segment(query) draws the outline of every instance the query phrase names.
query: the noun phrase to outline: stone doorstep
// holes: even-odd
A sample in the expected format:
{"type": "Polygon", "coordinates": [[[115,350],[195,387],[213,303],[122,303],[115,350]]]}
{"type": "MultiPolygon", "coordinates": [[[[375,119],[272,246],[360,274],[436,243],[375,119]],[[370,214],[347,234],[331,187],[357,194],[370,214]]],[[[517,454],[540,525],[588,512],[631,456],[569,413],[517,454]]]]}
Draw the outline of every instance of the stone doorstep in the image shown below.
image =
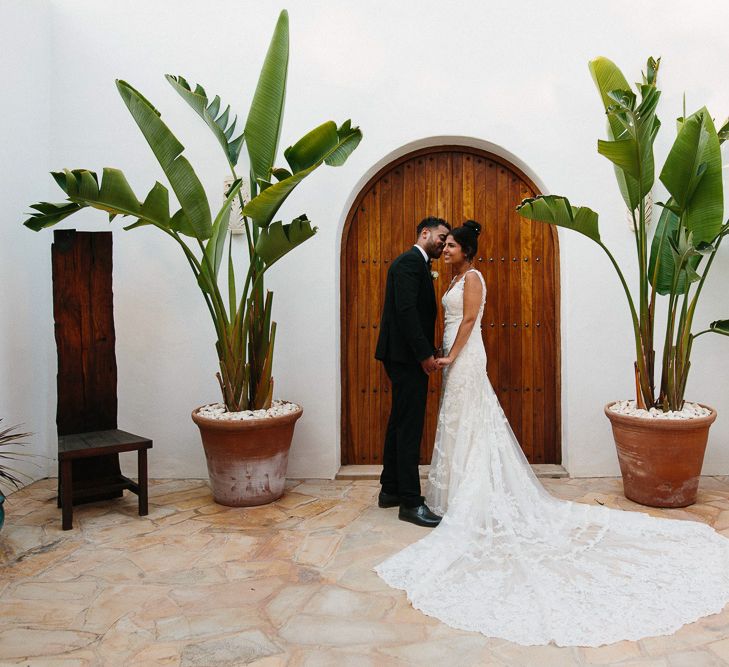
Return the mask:
{"type": "MultiPolygon", "coordinates": [[[[334,478],[338,480],[366,480],[379,479],[382,469],[382,465],[343,465],[334,478]]],[[[533,464],[532,469],[537,477],[542,478],[553,478],[558,479],[569,478],[569,474],[564,467],[558,464],[533,464]]],[[[427,478],[430,466],[428,464],[419,466],[420,478],[427,478]]]]}

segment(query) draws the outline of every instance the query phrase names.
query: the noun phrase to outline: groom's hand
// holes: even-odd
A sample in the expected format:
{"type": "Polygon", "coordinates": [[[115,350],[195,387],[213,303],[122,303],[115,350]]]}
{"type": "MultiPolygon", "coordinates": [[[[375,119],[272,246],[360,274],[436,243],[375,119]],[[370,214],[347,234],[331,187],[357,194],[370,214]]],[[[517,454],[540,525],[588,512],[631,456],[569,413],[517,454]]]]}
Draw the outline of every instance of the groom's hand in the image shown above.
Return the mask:
{"type": "Polygon", "coordinates": [[[434,356],[431,355],[430,357],[422,361],[421,362],[421,366],[424,372],[429,375],[431,373],[437,370],[438,366],[435,360],[434,356]]]}

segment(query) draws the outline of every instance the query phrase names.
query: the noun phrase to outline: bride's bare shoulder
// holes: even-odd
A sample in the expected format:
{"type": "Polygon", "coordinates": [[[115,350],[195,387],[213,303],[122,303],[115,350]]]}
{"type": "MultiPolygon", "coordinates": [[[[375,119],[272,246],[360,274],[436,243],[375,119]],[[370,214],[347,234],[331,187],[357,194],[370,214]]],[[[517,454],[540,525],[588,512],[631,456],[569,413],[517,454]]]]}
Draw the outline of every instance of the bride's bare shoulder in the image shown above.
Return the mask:
{"type": "Polygon", "coordinates": [[[476,269],[471,269],[465,274],[464,285],[464,295],[472,295],[472,298],[477,299],[485,298],[486,290],[486,285],[482,273],[476,269]]]}
{"type": "Polygon", "coordinates": [[[482,283],[481,279],[477,276],[475,271],[470,270],[465,274],[464,281],[464,293],[471,293],[480,295],[482,288],[482,283]]]}
{"type": "Polygon", "coordinates": [[[476,285],[480,286],[483,281],[483,277],[481,273],[478,269],[469,269],[465,275],[465,282],[466,286],[471,285],[476,285]]]}

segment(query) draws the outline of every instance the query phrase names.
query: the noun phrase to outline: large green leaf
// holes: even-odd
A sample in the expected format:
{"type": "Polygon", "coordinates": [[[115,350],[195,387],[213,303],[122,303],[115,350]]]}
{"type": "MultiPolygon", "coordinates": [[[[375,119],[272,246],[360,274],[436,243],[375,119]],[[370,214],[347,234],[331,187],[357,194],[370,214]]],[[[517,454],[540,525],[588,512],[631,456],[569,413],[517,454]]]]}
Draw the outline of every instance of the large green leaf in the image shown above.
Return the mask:
{"type": "Polygon", "coordinates": [[[679,226],[675,233],[668,238],[674,262],[674,269],[679,271],[678,282],[682,287],[682,291],[688,288],[683,286],[700,281],[701,277],[697,272],[696,268],[703,255],[709,254],[715,250],[713,245],[703,242],[695,244],[692,233],[683,226],[679,226]]]}
{"type": "MultiPolygon", "coordinates": [[[[613,101],[608,95],[612,90],[629,90],[630,86],[619,68],[610,60],[604,57],[598,57],[588,63],[591,75],[601,97],[605,110],[612,105],[613,101]]],[[[619,188],[625,202],[630,210],[635,210],[639,203],[637,183],[634,179],[627,177],[616,165],[615,173],[619,188]]],[[[607,124],[608,138],[612,140],[621,135],[623,131],[622,125],[614,118],[608,115],[607,124]]]]}
{"type": "Polygon", "coordinates": [[[244,130],[252,171],[255,177],[268,180],[277,153],[284,109],[289,55],[289,24],[287,11],[283,10],[279,16],[259,78],[244,130]]]}
{"type": "Polygon", "coordinates": [[[332,121],[327,121],[305,135],[292,146],[288,147],[284,152],[284,156],[290,167],[291,173],[295,174],[308,168],[317,163],[322,161],[324,155],[334,147],[339,141],[336,123],[332,121]]]}
{"type": "Polygon", "coordinates": [[[600,243],[600,236],[598,226],[598,214],[587,207],[572,207],[567,197],[552,195],[540,195],[536,197],[524,199],[517,208],[518,213],[523,217],[532,220],[555,225],[576,231],[600,243]]]}
{"type": "Polygon", "coordinates": [[[655,116],[655,107],[659,93],[655,88],[659,61],[649,59],[644,83],[640,88],[643,98],[640,106],[635,110],[635,98],[627,81],[618,67],[606,57],[599,57],[589,62],[589,69],[607,114],[608,141],[598,141],[598,151],[614,163],[617,182],[625,203],[631,211],[635,210],[652,185],[654,177],[652,146],[659,124],[655,116]],[[639,126],[631,128],[631,122],[639,126]],[[639,183],[638,172],[642,176],[639,183]]]}
{"type": "Polygon", "coordinates": [[[87,170],[65,170],[61,172],[53,172],[53,177],[68,196],[68,202],[54,203],[43,202],[30,206],[38,212],[32,214],[24,224],[35,231],[55,225],[66,217],[84,208],[90,207],[105,211],[112,216],[133,216],[139,220],[128,228],[146,224],[150,224],[166,230],[172,229],[172,223],[169,211],[169,197],[167,189],[157,181],[143,203],[138,200],[121,171],[113,168],[104,168],[101,183],[99,188],[97,173],[87,170]]]}
{"type": "Polygon", "coordinates": [[[197,83],[194,90],[182,76],[167,75],[164,77],[181,96],[206,123],[213,133],[222,147],[231,166],[235,166],[238,161],[240,152],[244,139],[244,132],[232,140],[237,121],[236,116],[229,125],[230,106],[228,105],[223,112],[220,112],[221,101],[218,95],[210,103],[203,87],[197,83]]]}
{"type": "Polygon", "coordinates": [[[362,134],[358,127],[353,127],[348,119],[338,130],[332,121],[323,124],[313,130],[285,151],[285,155],[292,165],[300,166],[309,165],[290,176],[268,187],[247,203],[243,210],[243,214],[251,218],[257,226],[264,228],[270,224],[282,204],[300,182],[323,163],[333,166],[341,166],[355,149],[361,140],[362,134]]]}
{"type": "Polygon", "coordinates": [[[670,294],[673,289],[675,271],[680,271],[676,285],[675,294],[684,294],[691,282],[695,282],[696,271],[704,255],[713,250],[713,246],[704,242],[695,243],[692,233],[686,234],[685,228],[680,228],[680,219],[674,210],[675,202],[672,198],[663,208],[652,242],[648,276],[649,280],[659,294],[664,295],[670,294]],[[656,275],[656,263],[660,252],[660,264],[656,275]],[[680,248],[681,244],[690,244],[691,248],[680,248]],[[686,254],[686,260],[681,259],[682,254],[686,254]],[[679,229],[684,231],[679,237],[679,229]],[[686,265],[682,266],[684,261],[686,265]]]}
{"type": "Polygon", "coordinates": [[[337,129],[338,141],[331,151],[327,151],[323,161],[329,166],[335,167],[344,165],[346,161],[359,144],[362,138],[362,134],[358,127],[352,128],[351,119],[348,119],[337,129]]]}
{"type": "Polygon", "coordinates": [[[615,101],[607,110],[608,116],[619,123],[622,129],[614,140],[598,140],[598,152],[609,159],[624,174],[626,183],[631,187],[635,186],[633,194],[637,195],[639,202],[651,189],[654,182],[654,171],[653,144],[660,125],[655,113],[660,93],[655,87],[643,84],[640,88],[642,97],[641,102],[636,108],[636,97],[628,91],[614,91],[608,95],[615,101]]]}
{"type": "Polygon", "coordinates": [[[171,225],[169,209],[169,195],[167,189],[157,181],[148,194],[142,206],[140,215],[146,220],[158,220],[164,226],[171,225]]]}
{"type": "Polygon", "coordinates": [[[212,224],[209,204],[203,187],[189,162],[181,154],[184,148],[162,120],[159,113],[148,100],[129,84],[121,80],[116,80],[117,88],[128,109],[151,148],[167,177],[186,217],[197,238],[201,240],[209,238],[212,231],[212,224]]]}
{"type": "Polygon", "coordinates": [[[30,229],[34,231],[39,231],[45,228],[53,226],[62,220],[85,207],[73,202],[50,203],[52,202],[40,202],[29,206],[37,212],[29,214],[31,215],[23,224],[30,229]]]}
{"type": "Polygon", "coordinates": [[[262,259],[267,268],[303,242],[315,235],[317,228],[312,228],[306,216],[302,215],[295,219],[289,224],[283,225],[279,220],[262,229],[255,247],[255,254],[262,259]]]}
{"type": "Polygon", "coordinates": [[[218,276],[219,269],[221,262],[229,225],[231,206],[241,187],[242,183],[241,179],[236,179],[229,190],[224,203],[217,215],[213,224],[213,230],[210,238],[205,245],[204,256],[202,271],[203,278],[212,281],[216,281],[218,276]]]}
{"type": "Polygon", "coordinates": [[[659,178],[671,195],[681,216],[682,223],[693,235],[695,243],[712,241],[721,230],[723,210],[723,192],[720,142],[712,120],[706,108],[702,108],[684,121],[664,165],[659,178]]]}
{"type": "MultiPolygon", "coordinates": [[[[284,156],[289,164],[293,175],[323,161],[330,166],[342,166],[361,141],[362,135],[358,128],[352,128],[349,118],[338,129],[334,121],[327,121],[308,133],[293,145],[284,151],[284,156]]],[[[277,169],[273,171],[282,174],[287,170],[277,169]]]]}
{"type": "MultiPolygon", "coordinates": [[[[663,208],[656,227],[652,242],[648,276],[651,283],[659,294],[667,296],[672,290],[676,268],[675,257],[669,240],[674,237],[679,226],[679,217],[670,209],[676,203],[670,200],[667,205],[663,208]],[[656,271],[656,263],[660,255],[660,261],[657,275],[653,278],[656,271]]],[[[677,294],[683,294],[688,286],[684,275],[680,275],[678,285],[677,294]]],[[[698,265],[698,257],[693,262],[698,265]]]]}

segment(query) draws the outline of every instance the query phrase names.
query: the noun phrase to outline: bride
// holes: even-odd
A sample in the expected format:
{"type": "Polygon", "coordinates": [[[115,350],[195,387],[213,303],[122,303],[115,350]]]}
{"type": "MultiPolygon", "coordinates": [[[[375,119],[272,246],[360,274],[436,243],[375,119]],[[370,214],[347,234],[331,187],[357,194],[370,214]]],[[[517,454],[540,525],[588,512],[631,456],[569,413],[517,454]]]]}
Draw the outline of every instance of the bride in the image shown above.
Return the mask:
{"type": "Polygon", "coordinates": [[[442,300],[445,315],[444,356],[438,363],[444,370],[443,388],[426,500],[433,511],[444,516],[439,526],[422,539],[385,560],[374,569],[389,585],[405,591],[413,606],[455,628],[477,631],[524,645],[554,643],[561,646],[593,646],[675,632],[681,625],[722,610],[729,599],[729,541],[704,523],[654,518],[645,514],[559,500],[551,496],[536,479],[501,408],[486,373],[486,356],[480,326],[486,295],[485,279],[472,265],[481,225],[469,220],[448,236],[443,256],[457,274],[442,300]]]}

